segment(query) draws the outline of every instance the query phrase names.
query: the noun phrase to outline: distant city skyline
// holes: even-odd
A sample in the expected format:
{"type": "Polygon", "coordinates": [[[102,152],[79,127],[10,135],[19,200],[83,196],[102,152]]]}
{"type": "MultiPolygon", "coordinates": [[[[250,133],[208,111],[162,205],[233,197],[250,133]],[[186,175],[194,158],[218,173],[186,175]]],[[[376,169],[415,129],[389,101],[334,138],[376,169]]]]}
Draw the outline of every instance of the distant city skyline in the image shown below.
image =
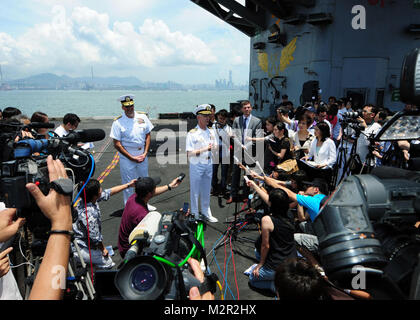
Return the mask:
{"type": "Polygon", "coordinates": [[[28,77],[35,74],[50,73],[72,77],[90,77],[92,66],[95,77],[136,77],[144,81],[159,82],[172,81],[186,85],[200,83],[215,84],[215,80],[228,79],[228,71],[232,70],[232,82],[239,84],[247,83],[249,75],[249,38],[237,30],[198,6],[189,0],[150,0],[117,2],[110,0],[24,0],[3,5],[0,15],[0,64],[2,68],[3,82],[28,77]]]}
{"type": "Polygon", "coordinates": [[[232,71],[229,69],[229,79],[218,79],[213,83],[205,83],[203,82],[191,84],[184,84],[174,81],[168,81],[155,82],[139,79],[136,77],[95,77],[92,72],[92,76],[80,77],[71,77],[64,75],[60,76],[52,73],[46,73],[38,74],[25,78],[0,82],[0,90],[65,90],[92,90],[96,89],[101,90],[129,89],[138,90],[148,89],[169,90],[204,89],[235,90],[248,90],[248,82],[237,84],[232,81],[232,71]]]}

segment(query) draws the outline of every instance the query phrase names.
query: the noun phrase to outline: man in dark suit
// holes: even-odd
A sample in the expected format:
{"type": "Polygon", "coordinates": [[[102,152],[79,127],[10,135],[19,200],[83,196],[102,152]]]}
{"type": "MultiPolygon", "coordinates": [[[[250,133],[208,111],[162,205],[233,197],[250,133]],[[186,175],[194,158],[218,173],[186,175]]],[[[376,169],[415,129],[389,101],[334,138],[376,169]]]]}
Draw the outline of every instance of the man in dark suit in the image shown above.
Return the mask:
{"type": "MultiPolygon", "coordinates": [[[[241,102],[241,109],[242,115],[235,118],[232,127],[235,136],[234,145],[234,153],[236,157],[242,164],[251,165],[256,161],[252,161],[248,155],[255,157],[255,143],[250,143],[247,139],[247,137],[253,138],[258,137],[263,137],[262,120],[252,115],[252,107],[250,101],[245,100],[241,102]],[[245,151],[243,148],[245,146],[245,151]]],[[[229,204],[235,201],[238,201],[238,194],[241,174],[241,170],[237,163],[233,164],[233,171],[231,191],[231,195],[226,203],[229,204]]]]}

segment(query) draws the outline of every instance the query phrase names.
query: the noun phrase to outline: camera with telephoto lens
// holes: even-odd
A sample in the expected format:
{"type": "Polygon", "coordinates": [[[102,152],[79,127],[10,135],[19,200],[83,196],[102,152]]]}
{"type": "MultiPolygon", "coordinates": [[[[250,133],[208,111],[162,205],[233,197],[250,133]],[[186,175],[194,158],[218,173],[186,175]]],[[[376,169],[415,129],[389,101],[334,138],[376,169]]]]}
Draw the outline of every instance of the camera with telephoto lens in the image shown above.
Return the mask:
{"type": "Polygon", "coordinates": [[[345,112],[341,115],[344,117],[340,120],[342,123],[353,124],[359,124],[358,118],[361,117],[362,113],[358,111],[347,111],[349,112],[345,112]]]}
{"type": "MultiPolygon", "coordinates": [[[[18,121],[9,120],[0,122],[0,147],[1,151],[0,164],[0,201],[4,202],[7,208],[16,208],[18,216],[26,219],[26,224],[37,239],[47,239],[50,226],[50,222],[43,214],[37,205],[34,199],[25,187],[27,183],[35,183],[46,196],[52,187],[59,192],[73,196],[73,185],[81,181],[85,181],[94,169],[94,160],[88,151],[76,146],[77,142],[86,142],[102,140],[105,136],[105,132],[101,129],[77,130],[62,138],[57,137],[41,138],[33,132],[36,139],[23,138],[19,137],[22,131],[30,131],[34,128],[32,124],[24,125],[18,121]],[[48,155],[52,155],[54,159],[60,159],[68,172],[69,179],[59,179],[54,183],[50,183],[47,162],[48,155]]],[[[37,124],[37,127],[50,128],[55,126],[51,123],[37,124]]]]}
{"type": "MultiPolygon", "coordinates": [[[[197,239],[204,236],[203,224],[197,224],[194,218],[185,216],[182,211],[163,213],[161,217],[158,212],[151,212],[144,219],[148,220],[145,224],[146,232],[142,231],[135,235],[131,234],[129,238],[134,237],[130,242],[131,246],[124,258],[123,264],[116,273],[114,279],[114,285],[123,299],[130,300],[178,300],[187,299],[190,288],[197,286],[202,293],[208,291],[215,292],[217,278],[215,274],[206,275],[204,283],[200,283],[194,276],[187,262],[189,256],[194,256],[195,248],[197,248],[206,265],[205,253],[201,244],[197,239]],[[150,235],[148,230],[153,229],[152,224],[158,224],[157,231],[150,235]],[[194,233],[198,233],[195,239],[194,233]]],[[[97,274],[101,278],[100,270],[97,274]]]]}

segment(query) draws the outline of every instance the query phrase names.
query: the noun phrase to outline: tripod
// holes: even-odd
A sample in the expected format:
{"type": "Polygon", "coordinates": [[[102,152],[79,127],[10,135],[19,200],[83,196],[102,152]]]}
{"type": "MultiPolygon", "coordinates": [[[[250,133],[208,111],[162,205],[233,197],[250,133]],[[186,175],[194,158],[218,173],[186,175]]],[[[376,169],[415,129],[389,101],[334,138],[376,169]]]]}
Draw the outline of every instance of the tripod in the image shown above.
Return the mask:
{"type": "Polygon", "coordinates": [[[375,157],[373,153],[376,147],[375,146],[374,134],[373,133],[369,136],[367,136],[368,140],[369,140],[368,153],[364,162],[361,169],[360,174],[366,169],[366,173],[370,173],[374,165],[375,157]]]}
{"type": "MultiPolygon", "coordinates": [[[[350,152],[350,156],[349,157],[345,163],[341,177],[337,184],[337,185],[341,183],[345,176],[350,175],[355,168],[354,168],[357,164],[361,164],[361,160],[359,154],[356,153],[358,140],[359,137],[361,132],[360,128],[356,127],[354,127],[355,131],[355,138],[350,152]]],[[[337,177],[335,178],[338,178],[338,170],[337,173],[337,177]]],[[[344,160],[346,157],[346,155],[344,155],[344,160]]]]}
{"type": "MultiPolygon", "coordinates": [[[[239,215],[245,211],[250,210],[248,206],[239,210],[238,206],[239,206],[238,202],[235,202],[235,211],[233,217],[234,217],[233,221],[225,223],[230,223],[230,225],[223,234],[222,237],[224,240],[213,249],[216,250],[227,243],[227,241],[231,242],[232,241],[236,241],[242,243],[250,243],[254,244],[256,239],[247,238],[249,237],[238,236],[239,232],[242,230],[245,225],[249,223],[249,219],[239,219],[239,215]],[[244,224],[240,227],[241,222],[244,224]]],[[[239,252],[242,255],[248,258],[253,259],[253,258],[243,254],[239,252]]],[[[238,253],[238,249],[233,250],[238,253]]]]}
{"type": "MultiPolygon", "coordinates": [[[[85,299],[89,298],[93,300],[95,297],[95,290],[89,273],[87,270],[86,265],[81,255],[79,247],[76,241],[73,239],[73,243],[76,249],[83,271],[76,274],[73,267],[74,260],[73,262],[74,257],[70,257],[68,265],[68,277],[65,279],[75,284],[77,291],[76,299],[85,299]]],[[[35,257],[31,257],[32,262],[34,259],[34,264],[31,263],[32,269],[27,273],[30,274],[26,277],[25,284],[25,299],[29,299],[29,294],[35,278],[40,266],[41,255],[36,254],[35,257]]],[[[45,247],[43,250],[45,251],[45,247]]]]}
{"type": "MultiPolygon", "coordinates": [[[[330,190],[332,190],[338,185],[337,181],[340,171],[341,167],[342,169],[343,164],[345,165],[347,161],[347,149],[344,145],[344,139],[342,138],[339,144],[337,160],[332,176],[330,188],[330,190]]],[[[342,123],[343,131],[347,125],[346,123],[342,123]]]]}
{"type": "Polygon", "coordinates": [[[93,285],[92,280],[88,271],[86,267],[86,263],[85,263],[81,254],[80,249],[75,239],[73,241],[73,245],[74,245],[78,254],[79,260],[83,270],[83,273],[77,277],[76,276],[73,269],[72,270],[71,261],[69,261],[68,270],[69,271],[69,275],[75,279],[75,284],[78,291],[82,293],[83,297],[87,297],[82,284],[79,280],[78,277],[81,280],[84,280],[85,287],[86,287],[89,298],[93,300],[95,297],[95,289],[93,285]]]}

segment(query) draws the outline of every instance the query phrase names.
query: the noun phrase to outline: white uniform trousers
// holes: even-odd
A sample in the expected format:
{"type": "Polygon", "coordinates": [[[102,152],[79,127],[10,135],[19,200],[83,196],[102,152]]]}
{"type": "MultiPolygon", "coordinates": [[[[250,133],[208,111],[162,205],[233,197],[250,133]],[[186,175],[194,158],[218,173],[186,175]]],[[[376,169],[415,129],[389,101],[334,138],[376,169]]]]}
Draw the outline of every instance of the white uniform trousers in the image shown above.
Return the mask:
{"type": "Polygon", "coordinates": [[[205,216],[212,216],[210,208],[210,197],[212,176],[213,166],[212,164],[190,164],[190,208],[190,212],[197,217],[199,212],[198,203],[200,197],[201,209],[201,213],[205,216]]]}
{"type": "MultiPolygon", "coordinates": [[[[120,154],[120,171],[122,184],[126,184],[132,180],[141,177],[148,177],[148,158],[146,157],[144,161],[140,163],[134,162],[128,159],[124,156],[120,154]]],[[[134,188],[128,188],[123,191],[124,205],[125,205],[129,197],[135,192],[134,188]]],[[[131,151],[127,150],[130,154],[135,155],[131,151]]]]}

